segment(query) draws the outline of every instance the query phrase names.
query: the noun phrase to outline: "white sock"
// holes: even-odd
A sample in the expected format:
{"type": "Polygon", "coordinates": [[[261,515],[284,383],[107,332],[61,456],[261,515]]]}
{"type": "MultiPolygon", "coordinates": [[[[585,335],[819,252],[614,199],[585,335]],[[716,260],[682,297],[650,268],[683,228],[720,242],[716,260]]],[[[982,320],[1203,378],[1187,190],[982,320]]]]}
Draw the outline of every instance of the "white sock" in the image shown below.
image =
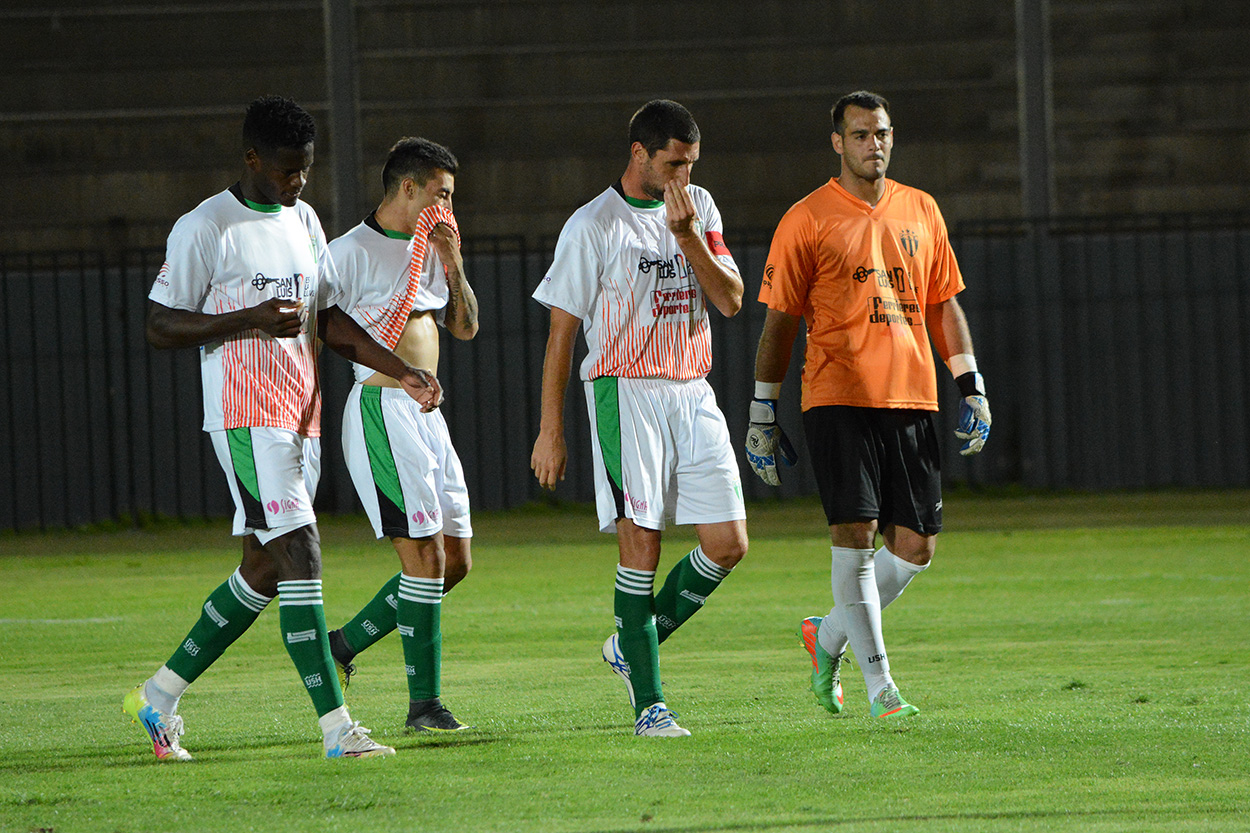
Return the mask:
{"type": "Polygon", "coordinates": [[[862,670],[870,703],[883,690],[892,685],[881,626],[880,609],[874,566],[874,551],[870,549],[832,547],[831,585],[835,601],[834,614],[838,620],[837,624],[845,631],[851,648],[862,670]]]}
{"type": "Polygon", "coordinates": [[[324,740],[328,744],[332,741],[337,739],[338,732],[345,723],[351,723],[351,718],[345,705],[330,711],[318,719],[319,725],[323,733],[324,740]]]}
{"type": "Polygon", "coordinates": [[[154,675],[146,681],[144,688],[144,696],[152,707],[167,715],[175,714],[181,696],[189,686],[189,683],[167,667],[163,665],[154,675]]]}
{"type": "MultiPolygon", "coordinates": [[[[900,558],[892,553],[884,545],[874,553],[874,568],[881,611],[899,597],[913,578],[928,567],[928,565],[917,565],[900,558]]],[[[822,647],[834,657],[846,650],[848,640],[845,632],[840,625],[837,616],[831,615],[825,617],[818,632],[818,639],[822,647]]]]}

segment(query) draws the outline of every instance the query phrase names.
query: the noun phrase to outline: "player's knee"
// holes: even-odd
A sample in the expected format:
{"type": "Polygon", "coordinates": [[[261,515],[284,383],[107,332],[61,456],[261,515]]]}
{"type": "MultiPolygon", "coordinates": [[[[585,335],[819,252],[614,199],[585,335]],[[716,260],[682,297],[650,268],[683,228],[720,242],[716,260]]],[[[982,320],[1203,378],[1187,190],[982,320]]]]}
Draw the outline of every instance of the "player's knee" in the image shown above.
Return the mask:
{"type": "Polygon", "coordinates": [[[280,550],[282,556],[278,560],[282,580],[307,580],[320,578],[322,569],[319,536],[315,526],[309,525],[292,531],[270,542],[267,548],[280,550]]]}
{"type": "Polygon", "coordinates": [[[747,552],[748,548],[748,539],[743,535],[718,542],[710,548],[704,547],[704,554],[712,561],[719,566],[726,569],[732,569],[740,562],[747,552]]]}
{"type": "Polygon", "coordinates": [[[867,521],[845,522],[830,525],[830,534],[832,545],[836,547],[855,549],[874,549],[878,525],[876,520],[867,521]]]}
{"type": "Polygon", "coordinates": [[[466,550],[454,557],[448,551],[445,570],[445,585],[457,583],[465,578],[473,568],[471,554],[466,550]]]}
{"type": "Polygon", "coordinates": [[[239,569],[240,575],[249,588],[261,595],[272,598],[277,595],[277,582],[281,579],[278,565],[274,559],[252,534],[243,539],[243,554],[239,569]]]}
{"type": "Polygon", "coordinates": [[[466,578],[472,567],[471,561],[467,560],[453,563],[449,560],[445,567],[444,576],[444,593],[448,592],[465,578],[466,578]]]}
{"type": "Polygon", "coordinates": [[[249,588],[261,595],[271,598],[277,596],[277,584],[280,577],[277,565],[268,561],[251,561],[245,560],[240,566],[240,575],[249,588]]]}
{"type": "Polygon", "coordinates": [[[403,571],[409,575],[429,577],[436,576],[446,577],[447,560],[442,542],[439,535],[419,538],[393,538],[392,541],[395,546],[403,571]]]}
{"type": "Polygon", "coordinates": [[[895,552],[894,554],[901,559],[917,566],[923,567],[929,565],[934,553],[934,548],[931,546],[923,546],[907,548],[902,552],[895,552]]]}
{"type": "Polygon", "coordinates": [[[903,527],[890,527],[885,530],[885,543],[888,550],[897,557],[912,564],[923,567],[931,561],[936,548],[936,536],[923,534],[903,527]]]}

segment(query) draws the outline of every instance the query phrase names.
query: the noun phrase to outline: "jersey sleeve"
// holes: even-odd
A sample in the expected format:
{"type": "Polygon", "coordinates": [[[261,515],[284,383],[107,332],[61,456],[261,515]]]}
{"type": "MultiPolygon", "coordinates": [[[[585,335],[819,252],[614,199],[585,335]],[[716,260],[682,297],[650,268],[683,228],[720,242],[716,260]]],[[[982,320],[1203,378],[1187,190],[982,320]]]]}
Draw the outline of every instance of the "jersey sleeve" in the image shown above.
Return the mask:
{"type": "Polygon", "coordinates": [[[214,267],[218,260],[221,244],[219,228],[195,214],[188,214],[177,220],[167,240],[166,257],[149,294],[149,299],[168,308],[199,312],[208,294],[214,267]]]}
{"type": "Polygon", "coordinates": [[[350,315],[360,300],[359,282],[354,279],[363,265],[363,254],[357,246],[351,245],[346,236],[331,241],[327,249],[334,265],[340,289],[339,307],[350,315]]]}
{"type": "Polygon", "coordinates": [[[575,214],[566,224],[558,239],[552,264],[533,294],[533,298],[549,308],[556,307],[584,320],[590,315],[600,290],[600,280],[604,262],[592,240],[587,224],[581,222],[575,214]]]}
{"type": "Polygon", "coordinates": [[[738,274],[739,270],[729,249],[724,240],[723,234],[724,230],[722,217],[710,193],[700,188],[696,193],[700,195],[703,205],[695,205],[703,222],[704,236],[712,255],[723,265],[738,274]]]}
{"type": "Polygon", "coordinates": [[[759,300],[770,308],[795,316],[803,316],[806,307],[810,283],[815,270],[814,236],[813,221],[809,210],[801,204],[796,204],[783,217],[774,233],[761,284],[759,300]]]}
{"type": "Polygon", "coordinates": [[[317,310],[323,310],[333,306],[343,307],[345,301],[343,284],[331,254],[322,226],[314,213],[309,210],[305,220],[308,226],[310,242],[314,252],[318,273],[317,310]]]}
{"type": "Polygon", "coordinates": [[[927,304],[941,303],[961,292],[965,287],[957,261],[949,240],[947,228],[943,217],[935,201],[930,199],[929,204],[934,230],[934,251],[926,300],[927,304]]]}

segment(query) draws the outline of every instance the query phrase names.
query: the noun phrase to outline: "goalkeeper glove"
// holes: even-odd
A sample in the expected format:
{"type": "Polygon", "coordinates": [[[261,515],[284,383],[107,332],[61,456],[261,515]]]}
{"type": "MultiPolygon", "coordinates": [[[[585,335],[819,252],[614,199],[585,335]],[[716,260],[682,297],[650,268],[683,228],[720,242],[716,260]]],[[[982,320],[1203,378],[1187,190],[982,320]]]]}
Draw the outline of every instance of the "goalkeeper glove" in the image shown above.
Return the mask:
{"type": "Polygon", "coordinates": [[[991,415],[981,374],[974,371],[962,374],[955,380],[962,397],[960,407],[958,424],[955,433],[956,437],[965,441],[958,452],[963,456],[969,456],[978,453],[984,446],[989,437],[991,425],[991,415]]]}
{"type": "Polygon", "coordinates": [[[781,482],[777,470],[778,461],[787,466],[793,466],[797,460],[797,455],[791,443],[780,426],[776,422],[776,400],[755,399],[750,403],[749,414],[750,423],[745,445],[746,455],[753,470],[768,485],[779,486],[781,482]]]}

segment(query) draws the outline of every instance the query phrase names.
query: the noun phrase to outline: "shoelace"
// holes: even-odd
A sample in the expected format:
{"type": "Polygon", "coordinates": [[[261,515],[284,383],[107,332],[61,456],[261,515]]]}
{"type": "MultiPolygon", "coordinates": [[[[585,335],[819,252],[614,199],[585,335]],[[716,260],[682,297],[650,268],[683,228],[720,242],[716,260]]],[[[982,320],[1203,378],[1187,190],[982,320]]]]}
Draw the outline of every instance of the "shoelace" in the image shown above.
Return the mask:
{"type": "Polygon", "coordinates": [[[886,689],[878,695],[877,701],[883,708],[890,709],[901,706],[901,702],[899,698],[899,693],[897,689],[886,689]]]}
{"type": "Polygon", "coordinates": [[[662,711],[648,709],[642,717],[646,720],[638,728],[642,729],[653,728],[666,728],[674,724],[678,715],[673,711],[666,709],[662,711]]]}
{"type": "Polygon", "coordinates": [[[182,717],[177,715],[167,716],[165,721],[166,725],[167,734],[172,736],[171,740],[171,744],[176,746],[178,737],[184,735],[184,726],[182,717]]]}

